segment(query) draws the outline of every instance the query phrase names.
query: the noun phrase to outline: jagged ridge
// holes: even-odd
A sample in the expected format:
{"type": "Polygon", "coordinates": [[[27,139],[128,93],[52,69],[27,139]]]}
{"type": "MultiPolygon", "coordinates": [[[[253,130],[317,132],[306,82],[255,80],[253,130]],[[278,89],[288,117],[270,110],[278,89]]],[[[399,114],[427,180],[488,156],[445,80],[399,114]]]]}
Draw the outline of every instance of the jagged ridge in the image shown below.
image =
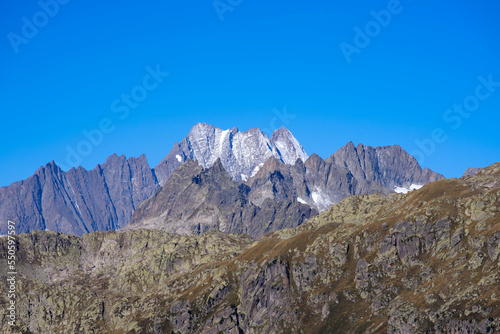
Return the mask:
{"type": "MultiPolygon", "coordinates": [[[[270,138],[257,128],[239,132],[236,128],[225,131],[203,123],[195,125],[188,136],[170,152],[154,170],[150,169],[145,156],[127,159],[123,156],[112,155],[104,163],[89,171],[80,167],[63,173],[53,162],[42,167],[29,179],[0,188],[0,219],[16,221],[19,232],[46,229],[79,235],[98,230],[118,229],[129,223],[133,212],[141,202],[153,195],[161,184],[165,184],[173,171],[188,159],[194,159],[204,168],[210,167],[219,158],[224,168],[235,181],[250,178],[245,182],[252,190],[248,200],[260,208],[265,201],[268,208],[279,206],[278,202],[292,201],[295,210],[297,201],[320,211],[350,195],[379,192],[387,194],[399,189],[408,189],[415,185],[421,186],[443,177],[427,169],[422,170],[418,163],[399,146],[372,147],[350,143],[325,160],[314,154],[309,158],[300,144],[286,128],[277,129],[270,138]]],[[[7,228],[5,224],[0,227],[0,234],[7,234],[7,228]]],[[[267,231],[264,223],[262,233],[267,231]]]]}
{"type": "Polygon", "coordinates": [[[286,164],[293,164],[298,159],[305,161],[308,156],[301,145],[285,127],[275,130],[270,138],[259,129],[253,128],[247,131],[241,132],[236,128],[224,130],[205,123],[198,123],[191,130],[187,137],[180,142],[175,144],[171,151],[155,168],[160,184],[164,184],[176,168],[188,159],[198,161],[202,167],[207,168],[213,165],[216,160],[220,159],[224,167],[235,181],[245,181],[258,170],[261,165],[271,157],[274,157],[286,164]]]}

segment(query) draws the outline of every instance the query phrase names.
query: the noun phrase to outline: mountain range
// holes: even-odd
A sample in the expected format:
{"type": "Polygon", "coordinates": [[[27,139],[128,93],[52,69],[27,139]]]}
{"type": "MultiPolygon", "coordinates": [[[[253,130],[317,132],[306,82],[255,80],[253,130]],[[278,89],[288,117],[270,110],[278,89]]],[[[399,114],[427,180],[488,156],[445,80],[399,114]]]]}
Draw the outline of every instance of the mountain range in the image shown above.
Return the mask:
{"type": "Polygon", "coordinates": [[[245,181],[257,172],[264,162],[273,157],[286,164],[294,164],[298,158],[303,161],[307,160],[308,156],[301,145],[286,128],[275,130],[270,138],[259,129],[253,128],[247,131],[241,132],[236,128],[226,130],[222,130],[206,123],[198,123],[191,130],[186,138],[179,143],[176,143],[168,155],[154,168],[160,185],[163,185],[176,168],[188,159],[198,161],[201,166],[205,168],[212,166],[217,159],[221,160],[223,166],[235,181],[245,181]]]}
{"type": "Polygon", "coordinates": [[[243,183],[238,183],[234,181],[222,165],[221,160],[217,159],[211,167],[205,169],[196,162],[189,159],[177,169],[155,195],[141,204],[133,214],[132,222],[119,231],[147,228],[166,231],[178,234],[201,234],[213,229],[232,234],[246,234],[258,239],[269,232],[287,228],[299,226],[318,213],[315,209],[294,200],[290,197],[276,198],[268,196],[256,205],[251,200],[254,189],[243,183]]]}
{"type": "MultiPolygon", "coordinates": [[[[500,330],[500,162],[464,178],[439,180],[407,193],[357,195],[346,198],[299,226],[272,232],[257,240],[245,234],[227,234],[225,228],[211,229],[202,234],[180,235],[154,229],[134,229],[121,233],[113,231],[89,233],[81,237],[49,231],[36,231],[18,236],[14,242],[17,256],[16,324],[8,325],[9,299],[6,294],[0,294],[0,326],[3,333],[135,333],[214,334],[315,333],[414,334],[420,333],[493,334],[500,330]]],[[[253,190],[231,179],[218,159],[208,170],[190,159],[170,176],[164,187],[135,211],[132,225],[136,216],[152,217],[159,212],[166,212],[163,217],[167,224],[172,218],[190,219],[185,215],[198,215],[197,208],[188,213],[189,205],[177,203],[176,188],[189,199],[203,200],[202,210],[213,210],[222,202],[218,218],[239,205],[246,210],[245,200],[253,190]]],[[[9,240],[0,237],[0,280],[7,282],[9,240]]]]}
{"type": "MultiPolygon", "coordinates": [[[[41,167],[28,179],[14,183],[9,186],[0,188],[0,218],[4,221],[11,220],[16,222],[18,232],[28,232],[32,230],[49,230],[63,232],[78,235],[95,231],[117,229],[127,224],[130,220],[133,210],[143,201],[155,193],[159,186],[154,175],[154,171],[150,169],[145,156],[127,159],[123,156],[112,155],[102,165],[98,165],[92,170],[86,170],[80,167],[64,172],[53,162],[41,167]]],[[[0,234],[7,234],[3,225],[0,229],[0,234]]]]}
{"type": "MultiPolygon", "coordinates": [[[[0,188],[0,219],[15,221],[18,225],[18,233],[34,230],[49,230],[79,235],[96,231],[119,230],[129,223],[146,222],[145,226],[159,226],[147,222],[162,216],[163,222],[189,222],[186,230],[201,233],[207,228],[215,228],[228,232],[245,231],[256,237],[267,231],[302,223],[312,216],[349,196],[360,194],[407,192],[444,177],[428,169],[422,169],[415,159],[398,146],[373,147],[349,143],[324,160],[315,154],[309,156],[287,128],[276,129],[270,137],[256,128],[241,132],[236,128],[224,131],[211,125],[199,122],[180,143],[176,143],[170,152],[156,167],[150,168],[145,155],[135,158],[113,155],[90,171],[80,167],[64,172],[53,162],[41,167],[28,179],[0,188]],[[183,180],[184,190],[201,179],[205,193],[212,196],[202,210],[215,209],[206,217],[198,211],[197,215],[187,215],[186,206],[201,208],[199,195],[185,198],[184,202],[179,199],[159,204],[154,202],[170,196],[180,184],[168,181],[176,171],[176,180],[183,180]],[[230,223],[227,216],[219,216],[226,210],[233,211],[235,205],[240,205],[241,217],[230,223]],[[231,198],[235,195],[236,203],[215,203],[215,198],[231,198]],[[297,218],[292,225],[284,218],[292,212],[297,218]],[[259,233],[255,226],[264,226],[259,233]],[[181,219],[173,214],[184,214],[181,219]],[[187,162],[185,169],[179,167],[187,162]]],[[[164,230],[180,231],[169,224],[164,230]]],[[[6,234],[6,225],[1,225],[0,234],[6,234]]]]}

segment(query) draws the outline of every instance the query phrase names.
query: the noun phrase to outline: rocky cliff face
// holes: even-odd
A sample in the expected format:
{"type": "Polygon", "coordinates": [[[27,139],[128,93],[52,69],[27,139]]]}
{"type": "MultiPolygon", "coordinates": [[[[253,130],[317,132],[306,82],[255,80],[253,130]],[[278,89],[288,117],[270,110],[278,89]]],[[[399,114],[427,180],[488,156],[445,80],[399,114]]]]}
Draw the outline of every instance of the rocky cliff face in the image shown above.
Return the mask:
{"type": "Polygon", "coordinates": [[[324,160],[314,153],[303,163],[298,159],[294,165],[286,165],[275,159],[268,160],[258,172],[245,183],[253,189],[252,200],[256,202],[263,198],[290,198],[306,204],[320,211],[326,210],[333,204],[353,195],[379,193],[388,194],[395,192],[405,193],[429,183],[445,177],[428,169],[422,169],[415,158],[411,156],[398,146],[372,147],[360,144],[356,147],[351,142],[337,151],[335,154],[324,160]]]}
{"type": "MultiPolygon", "coordinates": [[[[0,295],[0,317],[2,330],[6,333],[360,333],[497,333],[500,328],[500,162],[483,170],[473,177],[437,181],[407,194],[353,196],[342,201],[301,226],[271,233],[257,242],[243,235],[229,235],[213,230],[201,235],[182,236],[154,230],[135,230],[124,233],[98,232],[78,237],[47,231],[20,235],[16,243],[18,258],[18,322],[14,328],[6,324],[7,295],[0,295]]],[[[7,237],[0,238],[0,280],[6,280],[7,237]]]]}
{"type": "Polygon", "coordinates": [[[269,198],[264,199],[257,205],[248,200],[252,189],[245,185],[236,183],[227,172],[219,159],[210,167],[205,169],[195,161],[189,160],[180,166],[171,176],[163,187],[152,197],[139,206],[133,215],[131,223],[123,228],[123,231],[141,228],[150,228],[182,234],[199,234],[215,228],[225,233],[245,233],[255,238],[259,238],[269,232],[288,227],[296,227],[318,212],[308,206],[285,197],[281,200],[269,198]]]}
{"type": "Polygon", "coordinates": [[[292,164],[298,159],[305,160],[308,156],[300,144],[286,128],[275,130],[271,138],[260,130],[255,128],[240,133],[237,128],[222,130],[211,125],[203,123],[198,123],[191,130],[187,137],[179,143],[176,143],[171,151],[155,168],[160,184],[164,184],[176,168],[188,159],[198,161],[202,167],[207,168],[213,165],[217,159],[221,160],[223,166],[235,181],[246,180],[259,169],[262,164],[272,156],[285,163],[292,164]]]}
{"type": "Polygon", "coordinates": [[[359,144],[357,147],[351,142],[338,150],[332,157],[333,162],[338,166],[346,167],[353,175],[359,181],[357,185],[357,193],[363,193],[371,187],[371,183],[375,182],[380,185],[393,191],[402,192],[404,188],[410,190],[412,185],[419,187],[431,182],[444,178],[443,176],[432,171],[426,168],[422,169],[415,158],[410,155],[398,145],[391,146],[377,147],[376,148],[359,144]]]}
{"type": "MultiPolygon", "coordinates": [[[[103,165],[97,165],[95,169],[88,171],[81,167],[64,172],[53,162],[46,165],[37,170],[34,175],[24,181],[17,182],[7,187],[0,188],[0,217],[2,221],[12,220],[19,224],[18,232],[25,232],[33,230],[51,230],[78,235],[85,233],[103,230],[118,229],[129,222],[133,211],[142,201],[150,197],[159,186],[153,172],[149,167],[145,156],[127,159],[123,156],[111,155],[103,165]]],[[[0,227],[0,234],[6,234],[6,223],[0,227]]]]}
{"type": "MultiPolygon", "coordinates": [[[[299,160],[293,165],[286,165],[275,159],[269,159],[262,167],[257,174],[250,178],[246,183],[252,190],[250,194],[250,199],[257,204],[267,198],[273,198],[282,200],[287,199],[291,199],[308,205],[320,211],[325,210],[333,204],[338,202],[344,198],[356,194],[356,187],[357,181],[353,176],[348,169],[333,165],[330,158],[324,161],[317,155],[313,154],[303,163],[299,160]]],[[[371,190],[371,192],[381,191],[382,187],[380,186],[371,190]]]]}

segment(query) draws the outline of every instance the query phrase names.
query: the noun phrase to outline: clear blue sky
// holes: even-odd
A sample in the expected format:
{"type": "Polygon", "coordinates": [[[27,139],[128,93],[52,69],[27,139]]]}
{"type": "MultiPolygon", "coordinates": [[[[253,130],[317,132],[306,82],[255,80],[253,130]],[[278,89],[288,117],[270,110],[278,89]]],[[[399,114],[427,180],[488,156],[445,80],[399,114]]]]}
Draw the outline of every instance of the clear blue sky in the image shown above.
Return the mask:
{"type": "Polygon", "coordinates": [[[422,165],[450,177],[460,176],[467,167],[483,166],[500,161],[500,86],[481,87],[478,77],[500,83],[499,3],[494,0],[470,2],[418,0],[402,0],[399,5],[389,1],[309,1],[219,0],[215,9],[213,0],[197,1],[64,1],[56,9],[52,1],[46,1],[45,10],[35,1],[2,0],[0,4],[1,114],[0,187],[28,177],[39,167],[52,160],[70,168],[67,148],[86,150],[84,132],[102,127],[107,131],[78,162],[89,170],[113,153],[135,156],[145,153],[152,168],[169,152],[175,142],[183,139],[196,122],[207,122],[222,128],[239,127],[242,131],[254,127],[269,129],[286,125],[310,154],[314,152],[325,158],[349,141],[375,146],[397,144],[418,155],[422,165]],[[465,101],[471,113],[446,110],[465,101]],[[379,12],[391,8],[390,19],[382,14],[376,25],[371,11],[379,12]],[[148,73],[157,69],[169,76],[158,77],[159,85],[148,73]],[[369,41],[356,35],[356,27],[372,36],[369,41]],[[139,102],[120,100],[133,92],[139,102]],[[346,61],[345,50],[349,50],[350,63],[346,61]],[[284,107],[292,117],[283,117],[284,107]],[[433,138],[435,128],[443,131],[433,138]],[[423,150],[416,142],[427,144],[423,150]]]}

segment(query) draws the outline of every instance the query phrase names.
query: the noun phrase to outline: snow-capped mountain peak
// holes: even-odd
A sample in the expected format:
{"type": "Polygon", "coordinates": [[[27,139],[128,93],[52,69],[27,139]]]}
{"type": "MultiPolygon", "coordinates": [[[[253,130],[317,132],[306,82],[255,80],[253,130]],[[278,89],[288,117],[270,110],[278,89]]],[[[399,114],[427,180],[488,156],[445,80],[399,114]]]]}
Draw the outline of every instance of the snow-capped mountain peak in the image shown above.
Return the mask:
{"type": "Polygon", "coordinates": [[[164,184],[172,172],[188,158],[197,161],[205,168],[211,167],[219,157],[224,167],[235,181],[245,180],[252,176],[267,159],[274,157],[286,164],[293,164],[299,159],[305,161],[308,157],[306,152],[290,131],[285,128],[277,129],[270,138],[258,128],[254,128],[241,132],[236,128],[223,130],[210,124],[202,123],[197,123],[191,130],[184,140],[176,144],[170,153],[154,168],[160,184],[164,184]]]}
{"type": "Polygon", "coordinates": [[[271,140],[279,151],[281,155],[281,159],[284,163],[289,164],[294,164],[298,158],[303,161],[307,160],[308,156],[302,146],[292,134],[289,130],[284,127],[275,130],[271,136],[271,140]]]}

